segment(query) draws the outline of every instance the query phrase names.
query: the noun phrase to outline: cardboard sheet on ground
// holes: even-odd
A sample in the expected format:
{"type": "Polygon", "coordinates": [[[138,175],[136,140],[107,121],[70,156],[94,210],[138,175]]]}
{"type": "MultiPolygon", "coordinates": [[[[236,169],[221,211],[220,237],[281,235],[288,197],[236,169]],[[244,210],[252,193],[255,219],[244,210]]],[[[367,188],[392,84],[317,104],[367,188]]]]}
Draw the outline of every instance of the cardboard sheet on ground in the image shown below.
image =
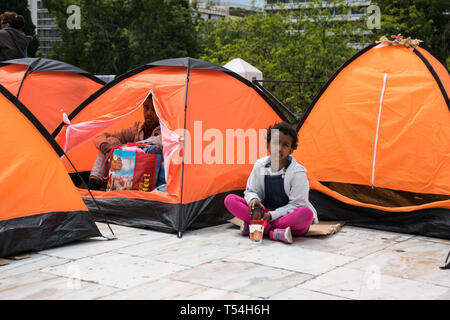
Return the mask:
{"type": "Polygon", "coordinates": [[[8,265],[11,261],[12,260],[0,258],[0,266],[8,265]]]}
{"type": "Polygon", "coordinates": [[[302,236],[321,236],[334,234],[340,231],[340,230],[345,223],[344,221],[319,221],[319,223],[311,225],[310,228],[307,233],[302,236]]]}
{"type": "Polygon", "coordinates": [[[0,258],[0,266],[2,266],[7,265],[11,263],[11,261],[20,260],[26,259],[31,257],[31,254],[23,254],[21,255],[13,256],[5,258],[0,258]]]}
{"type": "MultiPolygon", "coordinates": [[[[345,223],[344,221],[319,221],[319,223],[311,225],[309,231],[305,234],[302,236],[322,236],[334,234],[340,231],[340,230],[345,223]]],[[[241,220],[237,218],[231,218],[233,219],[229,220],[227,220],[235,225],[239,226],[242,224],[242,220],[241,220]]]]}

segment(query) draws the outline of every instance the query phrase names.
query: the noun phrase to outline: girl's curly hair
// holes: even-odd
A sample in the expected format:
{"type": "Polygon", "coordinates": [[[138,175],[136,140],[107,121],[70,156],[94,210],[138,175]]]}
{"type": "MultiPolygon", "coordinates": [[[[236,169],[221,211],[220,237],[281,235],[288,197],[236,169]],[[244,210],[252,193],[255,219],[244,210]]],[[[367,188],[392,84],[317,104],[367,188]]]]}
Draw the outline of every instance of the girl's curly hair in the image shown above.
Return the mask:
{"type": "Polygon", "coordinates": [[[298,146],[298,138],[296,130],[287,122],[280,122],[270,126],[267,130],[267,136],[266,141],[267,139],[267,143],[269,146],[271,139],[271,130],[278,130],[284,134],[292,137],[292,149],[295,150],[298,146]]]}

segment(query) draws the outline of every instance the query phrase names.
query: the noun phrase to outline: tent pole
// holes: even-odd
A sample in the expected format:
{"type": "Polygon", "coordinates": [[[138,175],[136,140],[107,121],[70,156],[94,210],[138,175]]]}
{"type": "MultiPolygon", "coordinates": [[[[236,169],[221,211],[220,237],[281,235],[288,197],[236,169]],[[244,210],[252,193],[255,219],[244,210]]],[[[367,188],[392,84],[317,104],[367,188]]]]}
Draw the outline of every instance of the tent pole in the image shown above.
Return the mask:
{"type": "Polygon", "coordinates": [[[24,75],[22,79],[17,93],[16,98],[19,99],[19,95],[23,84],[26,77],[31,69],[31,63],[27,68],[24,75]]]}
{"type": "Polygon", "coordinates": [[[178,208],[178,238],[182,238],[182,218],[184,215],[183,197],[184,177],[185,152],[185,143],[186,131],[187,107],[188,87],[190,75],[190,59],[188,58],[187,68],[186,89],[185,97],[184,120],[183,142],[182,165],[181,190],[180,203],[180,204],[178,208]]]}
{"type": "Polygon", "coordinates": [[[284,110],[287,114],[293,118],[293,121],[298,121],[299,119],[297,115],[288,108],[279,100],[269,91],[267,89],[260,85],[259,81],[263,81],[261,80],[254,80],[253,83],[273,101],[276,105],[278,110],[284,110]]]}
{"type": "MultiPolygon", "coordinates": [[[[88,186],[88,188],[87,189],[92,199],[98,210],[98,211],[102,213],[106,223],[109,229],[113,236],[112,238],[108,238],[101,235],[108,240],[113,240],[117,239],[117,238],[112,229],[107,219],[106,215],[103,210],[101,210],[99,205],[98,204],[91,191],[88,186]]],[[[70,159],[64,151],[64,155],[69,162],[70,164],[75,170],[77,174],[83,183],[87,185],[86,183],[79,172],[70,159]]]]}

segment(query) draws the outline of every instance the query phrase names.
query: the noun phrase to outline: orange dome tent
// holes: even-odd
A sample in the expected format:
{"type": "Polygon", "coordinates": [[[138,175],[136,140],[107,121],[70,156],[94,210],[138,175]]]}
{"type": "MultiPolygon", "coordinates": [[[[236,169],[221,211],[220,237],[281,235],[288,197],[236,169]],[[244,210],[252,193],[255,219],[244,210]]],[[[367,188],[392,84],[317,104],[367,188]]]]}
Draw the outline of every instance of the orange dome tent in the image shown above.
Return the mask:
{"type": "Polygon", "coordinates": [[[449,101],[450,79],[448,70],[424,49],[381,44],[372,44],[356,54],[337,71],[323,87],[305,114],[298,126],[299,147],[294,155],[307,169],[311,184],[311,201],[318,211],[319,219],[332,220],[346,220],[349,224],[386,230],[446,238],[450,239],[450,112],[449,101]]]}
{"type": "MultiPolygon", "coordinates": [[[[165,172],[168,192],[110,191],[92,191],[96,201],[112,222],[127,225],[181,233],[189,227],[196,228],[224,222],[231,217],[222,204],[224,197],[231,192],[242,192],[254,162],[261,155],[266,155],[265,134],[268,126],[284,118],[280,109],[250,82],[227,69],[211,63],[190,58],[181,58],[160,61],[141,66],[121,76],[109,83],[79,106],[69,117],[70,125],[61,125],[57,131],[56,139],[80,171],[90,170],[98,152],[91,141],[96,135],[106,130],[111,132],[127,126],[138,120],[142,120],[142,103],[151,92],[162,130],[162,141],[164,146],[165,172]]],[[[87,205],[94,214],[99,214],[97,208],[88,196],[87,190],[79,189],[87,205]]]]}
{"type": "Polygon", "coordinates": [[[101,236],[99,231],[60,160],[63,151],[46,130],[24,105],[19,102],[10,92],[0,85],[0,134],[2,138],[2,147],[0,153],[0,165],[2,169],[0,177],[0,258],[32,250],[40,250],[65,244],[83,238],[101,236]]]}
{"type": "Polygon", "coordinates": [[[62,121],[63,117],[63,113],[69,114],[80,104],[93,93],[102,87],[106,83],[98,78],[79,68],[63,62],[44,58],[22,58],[20,59],[8,60],[0,62],[0,83],[21,101],[38,119],[51,134],[62,121]]]}

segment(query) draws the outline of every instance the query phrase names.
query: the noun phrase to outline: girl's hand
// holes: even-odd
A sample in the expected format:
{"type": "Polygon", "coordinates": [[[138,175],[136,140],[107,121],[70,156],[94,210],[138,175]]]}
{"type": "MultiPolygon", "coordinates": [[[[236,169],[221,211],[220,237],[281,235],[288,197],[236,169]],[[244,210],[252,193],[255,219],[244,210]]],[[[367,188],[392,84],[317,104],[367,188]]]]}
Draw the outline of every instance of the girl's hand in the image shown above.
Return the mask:
{"type": "Polygon", "coordinates": [[[262,220],[270,221],[272,218],[270,212],[265,212],[263,218],[262,216],[262,220]]]}
{"type": "Polygon", "coordinates": [[[260,200],[256,198],[254,198],[249,202],[248,206],[248,210],[250,215],[251,216],[255,207],[256,206],[258,205],[262,207],[263,209],[264,207],[260,200]]]}

